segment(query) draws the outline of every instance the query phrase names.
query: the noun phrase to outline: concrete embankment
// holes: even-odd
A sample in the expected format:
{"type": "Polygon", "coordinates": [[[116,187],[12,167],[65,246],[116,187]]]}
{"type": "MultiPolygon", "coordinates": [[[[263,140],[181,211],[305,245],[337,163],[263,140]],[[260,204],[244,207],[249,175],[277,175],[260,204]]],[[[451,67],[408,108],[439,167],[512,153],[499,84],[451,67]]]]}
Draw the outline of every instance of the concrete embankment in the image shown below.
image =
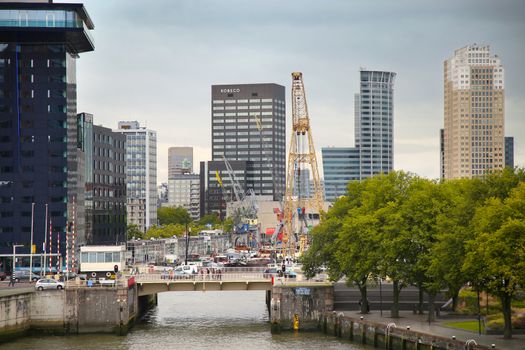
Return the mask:
{"type": "Polygon", "coordinates": [[[453,339],[411,330],[406,328],[397,328],[392,324],[385,324],[349,317],[337,312],[328,312],[323,314],[320,323],[322,331],[327,334],[331,334],[340,338],[347,339],[351,341],[369,345],[383,349],[392,350],[462,350],[467,349],[471,350],[484,349],[489,349],[489,347],[472,343],[466,344],[465,342],[453,339]]]}
{"type": "MultiPolygon", "coordinates": [[[[90,288],[78,286],[61,290],[37,291],[24,289],[20,290],[13,289],[10,293],[0,296],[0,342],[11,340],[20,335],[38,333],[60,334],[105,333],[125,334],[139,316],[141,311],[135,284],[129,287],[122,285],[117,287],[110,287],[90,288]]],[[[151,302],[145,299],[141,305],[143,310],[147,309],[151,302]]]]}

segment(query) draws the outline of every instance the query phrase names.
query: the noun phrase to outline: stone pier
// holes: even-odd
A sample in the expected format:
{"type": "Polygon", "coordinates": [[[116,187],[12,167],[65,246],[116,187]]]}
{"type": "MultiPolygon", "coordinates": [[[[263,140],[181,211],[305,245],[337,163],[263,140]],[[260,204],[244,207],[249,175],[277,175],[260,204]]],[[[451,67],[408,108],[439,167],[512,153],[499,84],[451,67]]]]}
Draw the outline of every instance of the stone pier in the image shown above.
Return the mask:
{"type": "Polygon", "coordinates": [[[333,286],[329,283],[299,283],[295,284],[273,285],[270,306],[271,327],[272,333],[278,333],[284,330],[294,330],[294,320],[297,320],[298,330],[305,331],[313,331],[320,330],[320,321],[325,313],[333,310],[333,286]]]}

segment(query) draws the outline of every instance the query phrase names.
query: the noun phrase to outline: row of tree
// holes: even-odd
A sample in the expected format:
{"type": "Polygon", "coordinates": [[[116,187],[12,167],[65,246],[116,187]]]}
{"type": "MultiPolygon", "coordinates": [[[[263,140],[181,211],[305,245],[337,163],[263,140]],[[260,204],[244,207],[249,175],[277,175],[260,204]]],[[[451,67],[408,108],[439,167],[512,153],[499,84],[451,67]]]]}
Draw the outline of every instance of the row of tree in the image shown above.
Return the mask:
{"type": "Polygon", "coordinates": [[[453,308],[457,306],[458,295],[461,288],[468,282],[478,290],[482,290],[499,297],[503,310],[505,325],[504,337],[510,338],[512,333],[511,318],[511,300],[517,289],[525,285],[525,170],[509,168],[480,179],[463,179],[440,182],[425,179],[400,171],[378,176],[359,182],[349,182],[347,195],[340,197],[325,215],[323,222],[313,230],[311,246],[303,257],[304,269],[308,277],[312,276],[325,266],[332,281],[344,277],[359,288],[362,297],[361,312],[365,313],[367,309],[367,284],[380,278],[392,280],[395,299],[390,316],[399,317],[399,293],[405,286],[414,285],[428,294],[431,318],[434,297],[441,289],[447,289],[453,299],[453,308]]]}
{"type": "Polygon", "coordinates": [[[157,216],[159,225],[155,225],[149,228],[146,233],[142,232],[137,225],[128,225],[127,232],[128,239],[133,239],[170,238],[175,236],[179,237],[185,235],[187,228],[190,234],[196,235],[203,230],[210,229],[222,229],[226,232],[231,229],[233,224],[231,219],[227,219],[222,222],[216,214],[207,214],[198,220],[194,221],[186,209],[182,207],[160,207],[157,211],[157,216]]]}

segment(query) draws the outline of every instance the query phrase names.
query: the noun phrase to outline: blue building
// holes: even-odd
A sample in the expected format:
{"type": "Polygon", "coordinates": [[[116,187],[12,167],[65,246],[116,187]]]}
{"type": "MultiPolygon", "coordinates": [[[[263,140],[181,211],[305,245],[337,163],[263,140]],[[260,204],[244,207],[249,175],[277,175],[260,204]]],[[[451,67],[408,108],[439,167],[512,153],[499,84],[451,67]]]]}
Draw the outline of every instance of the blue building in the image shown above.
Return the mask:
{"type": "Polygon", "coordinates": [[[393,86],[396,73],[381,71],[360,70],[360,92],[355,95],[355,148],[346,147],[342,148],[329,147],[322,148],[322,152],[324,175],[325,195],[326,201],[333,201],[338,197],[346,193],[346,186],[349,181],[365,179],[381,173],[389,173],[393,168],[393,86]]]}
{"type": "Polygon", "coordinates": [[[514,168],[514,137],[505,137],[505,167],[509,167],[514,168]]]}
{"type": "Polygon", "coordinates": [[[325,200],[332,202],[336,200],[340,196],[345,194],[348,182],[354,180],[360,180],[359,173],[360,167],[359,148],[347,148],[325,147],[322,150],[322,158],[324,173],[324,178],[325,200]]]}
{"type": "MultiPolygon", "coordinates": [[[[95,27],[82,4],[58,4],[47,2],[0,3],[0,253],[13,253],[13,244],[24,245],[17,249],[17,253],[29,253],[32,227],[34,234],[33,242],[40,253],[51,220],[54,244],[60,234],[61,252],[65,253],[65,233],[67,224],[74,224],[78,244],[82,244],[84,239],[83,205],[84,201],[84,173],[83,140],[79,135],[76,106],[76,59],[82,53],[94,50],[94,45],[88,31],[95,27]],[[34,202],[34,221],[31,213],[34,202]]],[[[9,258],[3,268],[9,270],[11,262],[9,258]]]]}

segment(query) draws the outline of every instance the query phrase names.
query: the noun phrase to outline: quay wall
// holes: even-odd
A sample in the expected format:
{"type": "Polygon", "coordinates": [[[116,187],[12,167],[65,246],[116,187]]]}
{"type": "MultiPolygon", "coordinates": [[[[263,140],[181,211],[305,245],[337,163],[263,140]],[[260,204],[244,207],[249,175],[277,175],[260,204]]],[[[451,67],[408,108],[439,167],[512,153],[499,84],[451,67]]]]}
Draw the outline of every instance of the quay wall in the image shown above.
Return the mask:
{"type": "Polygon", "coordinates": [[[139,315],[138,295],[136,285],[129,288],[125,287],[92,288],[82,287],[59,290],[31,291],[17,292],[13,290],[13,294],[0,297],[0,342],[11,340],[18,336],[29,333],[69,334],[92,333],[113,333],[121,335],[126,334],[129,329],[139,315]]]}
{"type": "MultiPolygon", "coordinates": [[[[402,328],[397,328],[380,323],[371,322],[365,319],[361,320],[356,318],[345,316],[341,313],[333,312],[325,312],[320,320],[321,330],[326,334],[330,334],[340,338],[349,340],[355,342],[389,350],[465,350],[465,343],[461,341],[420,332],[402,328]]],[[[487,346],[470,344],[468,350],[488,350],[487,346]]]]}

